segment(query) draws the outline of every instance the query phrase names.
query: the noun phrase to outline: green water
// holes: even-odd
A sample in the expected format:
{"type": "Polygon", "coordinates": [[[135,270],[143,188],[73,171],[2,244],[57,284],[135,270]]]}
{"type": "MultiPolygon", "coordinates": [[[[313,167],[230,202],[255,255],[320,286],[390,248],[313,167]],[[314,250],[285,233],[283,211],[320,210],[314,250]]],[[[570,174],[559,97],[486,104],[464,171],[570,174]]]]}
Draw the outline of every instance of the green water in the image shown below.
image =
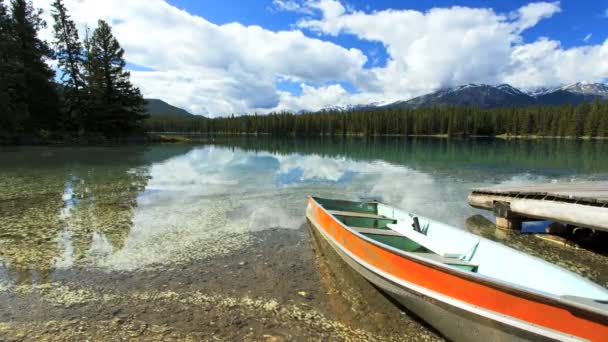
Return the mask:
{"type": "MultiPolygon", "coordinates": [[[[413,212],[463,227],[467,218],[480,212],[469,207],[466,199],[471,188],[488,185],[597,180],[608,180],[608,141],[538,140],[463,140],[387,138],[381,139],[276,139],[260,137],[216,137],[200,144],[105,147],[8,147],[0,149],[0,301],[0,338],[3,322],[9,322],[8,331],[16,331],[27,319],[20,320],[20,310],[28,307],[45,313],[50,291],[60,306],[70,297],[85,307],[83,313],[91,312],[89,305],[100,305],[97,299],[88,302],[82,293],[105,293],[108,300],[122,296],[115,291],[121,287],[135,299],[143,296],[141,291],[164,291],[169,288],[180,296],[195,290],[219,296],[253,295],[280,303],[295,301],[301,286],[309,293],[319,293],[309,305],[333,319],[319,273],[308,234],[304,228],[306,199],[310,195],[348,199],[375,198],[413,212]],[[276,258],[293,258],[291,268],[301,269],[302,280],[294,270],[293,286],[282,289],[280,266],[269,267],[269,263],[282,264],[276,258]],[[43,297],[36,305],[19,302],[14,295],[21,291],[43,297]],[[233,276],[232,260],[247,272],[227,285],[220,279],[233,276]],[[37,292],[42,285],[48,292],[37,292]]],[[[161,316],[150,316],[150,322],[183,332],[161,316]]],[[[68,314],[58,311],[49,315],[60,321],[68,314]]]]}
{"type": "Polygon", "coordinates": [[[54,270],[79,265],[129,270],[161,265],[167,266],[207,254],[227,252],[244,244],[238,237],[218,250],[201,247],[226,233],[236,236],[273,227],[296,229],[303,223],[306,196],[317,195],[347,199],[376,198],[414,212],[461,226],[466,218],[476,212],[465,203],[469,190],[474,187],[510,183],[564,182],[608,179],[608,141],[536,140],[499,140],[387,139],[306,140],[245,137],[241,138],[217,138],[208,145],[172,145],[113,147],[30,147],[4,148],[0,153],[0,245],[1,279],[12,281],[48,281],[54,270]]]}

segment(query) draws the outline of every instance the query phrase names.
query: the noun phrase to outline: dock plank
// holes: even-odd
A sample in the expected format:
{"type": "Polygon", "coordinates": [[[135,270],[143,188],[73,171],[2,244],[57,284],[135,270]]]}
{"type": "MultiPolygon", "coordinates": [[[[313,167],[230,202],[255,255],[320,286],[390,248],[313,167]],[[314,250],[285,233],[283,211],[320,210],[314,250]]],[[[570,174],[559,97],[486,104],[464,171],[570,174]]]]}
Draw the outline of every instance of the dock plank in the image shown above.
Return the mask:
{"type": "Polygon", "coordinates": [[[608,203],[608,182],[586,182],[582,183],[560,183],[542,184],[518,186],[511,186],[501,185],[493,187],[477,188],[472,190],[472,194],[492,194],[504,196],[541,196],[556,197],[555,201],[565,200],[569,201],[574,200],[587,201],[591,203],[608,203]]]}
{"type": "Polygon", "coordinates": [[[576,226],[608,231],[608,182],[601,182],[561,183],[541,184],[517,186],[503,185],[473,189],[469,197],[469,204],[474,207],[490,210],[494,208],[497,202],[507,202],[512,212],[524,218],[537,219],[544,219],[569,224],[576,226]]]}

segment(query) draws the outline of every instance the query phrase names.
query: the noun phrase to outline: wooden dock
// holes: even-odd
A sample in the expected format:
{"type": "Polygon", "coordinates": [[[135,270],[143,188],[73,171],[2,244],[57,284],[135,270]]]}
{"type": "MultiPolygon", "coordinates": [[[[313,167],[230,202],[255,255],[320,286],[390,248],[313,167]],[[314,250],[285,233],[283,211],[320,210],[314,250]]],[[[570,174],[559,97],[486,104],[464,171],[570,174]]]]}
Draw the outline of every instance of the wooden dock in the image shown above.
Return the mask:
{"type": "Polygon", "coordinates": [[[583,182],[581,183],[557,183],[522,186],[501,186],[473,189],[468,199],[471,206],[482,209],[492,210],[497,218],[497,224],[500,228],[513,229],[520,229],[522,221],[541,220],[549,220],[577,227],[581,227],[608,232],[608,182],[583,182]]]}

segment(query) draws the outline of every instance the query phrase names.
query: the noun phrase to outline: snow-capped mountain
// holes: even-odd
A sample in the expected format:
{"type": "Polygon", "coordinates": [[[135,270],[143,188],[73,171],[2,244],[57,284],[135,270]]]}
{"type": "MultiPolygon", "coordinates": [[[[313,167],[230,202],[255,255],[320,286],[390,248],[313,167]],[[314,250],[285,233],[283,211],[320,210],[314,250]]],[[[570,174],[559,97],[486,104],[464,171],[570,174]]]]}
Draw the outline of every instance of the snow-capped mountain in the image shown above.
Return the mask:
{"type": "Polygon", "coordinates": [[[560,89],[560,87],[534,87],[526,90],[525,93],[533,97],[539,96],[544,94],[553,92],[560,89]]]}
{"type": "Polygon", "coordinates": [[[608,100],[608,86],[602,83],[582,82],[575,83],[547,90],[543,92],[539,92],[533,95],[538,104],[548,105],[579,104],[585,101],[604,100],[608,100]]]}
{"type": "Polygon", "coordinates": [[[387,103],[377,102],[371,102],[373,103],[363,104],[357,104],[341,106],[336,105],[334,106],[330,106],[323,108],[323,111],[362,111],[364,110],[377,108],[381,107],[387,103]]]}
{"type": "Polygon", "coordinates": [[[378,108],[416,108],[442,106],[454,106],[487,108],[508,107],[520,107],[534,105],[558,105],[569,104],[576,105],[585,101],[608,100],[608,85],[601,83],[580,82],[557,87],[545,87],[529,88],[525,92],[508,84],[492,85],[474,83],[447,88],[443,88],[431,93],[413,98],[409,100],[387,103],[373,102],[375,103],[341,106],[333,106],[324,108],[325,111],[360,111],[378,108]]]}
{"type": "Polygon", "coordinates": [[[390,104],[384,107],[397,107],[414,108],[438,106],[459,106],[488,108],[510,106],[521,106],[530,105],[535,102],[532,97],[518,89],[507,84],[503,84],[495,86],[484,84],[468,84],[450,88],[442,89],[432,93],[414,98],[407,101],[401,101],[390,104]]]}
{"type": "Polygon", "coordinates": [[[510,93],[510,94],[520,96],[520,95],[524,95],[527,93],[525,93],[519,89],[512,86],[508,84],[502,84],[495,87],[505,92],[510,93]]]}
{"type": "Polygon", "coordinates": [[[587,95],[594,95],[599,96],[608,97],[608,85],[600,83],[583,82],[575,83],[561,87],[560,89],[565,91],[587,95]]]}
{"type": "Polygon", "coordinates": [[[535,88],[526,92],[507,84],[503,84],[495,86],[484,84],[468,84],[450,88],[446,88],[405,101],[398,101],[382,107],[391,107],[414,108],[440,106],[459,106],[489,108],[502,107],[516,107],[534,105],[546,105],[579,104],[584,101],[603,100],[608,100],[608,85],[600,83],[579,82],[564,86],[552,88],[535,88]]]}

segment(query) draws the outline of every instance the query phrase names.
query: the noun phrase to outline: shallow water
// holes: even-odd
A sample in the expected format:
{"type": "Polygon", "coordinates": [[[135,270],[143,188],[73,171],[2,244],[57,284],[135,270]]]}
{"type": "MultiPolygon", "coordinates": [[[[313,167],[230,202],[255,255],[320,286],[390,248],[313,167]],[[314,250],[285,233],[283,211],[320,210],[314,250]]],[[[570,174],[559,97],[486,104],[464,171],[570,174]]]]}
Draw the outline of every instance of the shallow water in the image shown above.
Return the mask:
{"type": "Polygon", "coordinates": [[[265,340],[298,339],[398,339],[403,336],[423,340],[440,338],[436,333],[414,319],[351,272],[315,239],[305,222],[304,213],[307,195],[352,199],[375,198],[413,212],[463,227],[470,216],[482,213],[469,207],[466,200],[470,188],[495,184],[608,180],[608,141],[514,140],[373,139],[279,139],[248,137],[236,138],[216,137],[198,145],[167,145],[112,147],[20,147],[0,149],[0,271],[0,339],[35,339],[47,336],[65,338],[203,338],[265,340]]]}

